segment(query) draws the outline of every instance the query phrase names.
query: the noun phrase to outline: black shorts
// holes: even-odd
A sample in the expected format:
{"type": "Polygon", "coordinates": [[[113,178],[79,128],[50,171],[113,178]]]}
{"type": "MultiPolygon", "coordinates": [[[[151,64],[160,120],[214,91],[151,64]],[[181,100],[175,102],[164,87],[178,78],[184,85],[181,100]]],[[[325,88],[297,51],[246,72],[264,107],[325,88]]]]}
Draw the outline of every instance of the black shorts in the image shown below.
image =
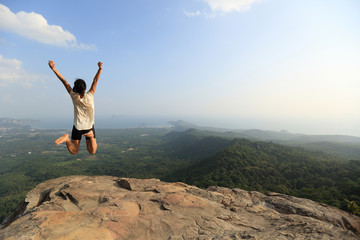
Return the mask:
{"type": "MultiPolygon", "coordinates": [[[[74,127],[76,126],[73,126],[71,137],[71,139],[76,140],[81,140],[82,135],[87,133],[91,131],[92,129],[94,136],[94,138],[96,138],[95,133],[94,125],[91,129],[85,130],[79,130],[74,127]]],[[[87,141],[90,138],[86,137],[85,137],[87,141]]]]}

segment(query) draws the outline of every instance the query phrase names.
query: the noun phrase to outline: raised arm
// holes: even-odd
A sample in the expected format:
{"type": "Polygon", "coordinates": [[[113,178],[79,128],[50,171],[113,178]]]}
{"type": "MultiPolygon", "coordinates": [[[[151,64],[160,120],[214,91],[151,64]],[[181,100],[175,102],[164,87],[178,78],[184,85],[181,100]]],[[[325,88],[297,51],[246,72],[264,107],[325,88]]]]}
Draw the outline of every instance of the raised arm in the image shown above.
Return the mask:
{"type": "Polygon", "coordinates": [[[51,60],[49,60],[49,66],[55,74],[61,81],[65,87],[68,92],[69,93],[70,93],[72,89],[70,85],[65,79],[57,70],[55,67],[55,63],[51,60]]]}
{"type": "Polygon", "coordinates": [[[102,62],[98,62],[98,66],[99,68],[93,80],[93,82],[89,91],[92,94],[94,94],[96,89],[98,80],[99,80],[102,69],[102,64],[103,66],[102,62]]]}

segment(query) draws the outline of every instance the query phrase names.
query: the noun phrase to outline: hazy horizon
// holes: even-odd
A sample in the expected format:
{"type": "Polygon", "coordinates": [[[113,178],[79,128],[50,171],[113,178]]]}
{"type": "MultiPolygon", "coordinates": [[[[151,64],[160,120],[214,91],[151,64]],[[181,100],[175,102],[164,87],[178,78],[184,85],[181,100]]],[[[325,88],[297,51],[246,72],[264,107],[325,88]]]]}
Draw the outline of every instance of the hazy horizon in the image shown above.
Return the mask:
{"type": "MultiPolygon", "coordinates": [[[[243,130],[256,129],[266,131],[274,131],[278,132],[282,131],[286,131],[293,134],[318,135],[343,135],[360,137],[360,135],[353,134],[351,130],[348,130],[344,127],[339,131],[328,131],[328,126],[324,126],[323,122],[314,122],[305,124],[298,126],[294,122],[286,121],[272,120],[264,121],[260,119],[222,119],[218,117],[210,118],[201,118],[193,116],[182,117],[178,116],[163,116],[118,115],[114,116],[96,116],[95,122],[96,128],[103,129],[131,128],[144,127],[171,127],[170,121],[181,121],[201,127],[205,127],[232,130],[243,130]],[[315,132],[313,128],[316,124],[318,127],[315,132]]],[[[57,118],[47,117],[45,118],[13,118],[16,119],[28,119],[40,121],[31,125],[32,127],[40,129],[58,129],[71,130],[73,118],[57,118]]],[[[1,118],[5,116],[0,116],[1,118]]]]}
{"type": "Polygon", "coordinates": [[[89,87],[97,69],[97,61],[103,61],[103,69],[95,96],[95,112],[98,123],[112,116],[126,116],[128,125],[135,124],[143,118],[150,122],[182,120],[202,126],[236,129],[287,130],[293,133],[360,136],[360,70],[360,2],[356,0],[283,1],[277,0],[192,0],[172,1],[164,0],[102,1],[45,1],[5,0],[0,2],[0,113],[2,117],[16,118],[49,119],[47,125],[58,124],[70,129],[72,124],[73,112],[71,100],[62,84],[48,67],[48,60],[54,60],[57,68],[71,85],[76,78],[84,78],[89,87]],[[51,119],[62,119],[57,123],[51,123],[51,119]]]}

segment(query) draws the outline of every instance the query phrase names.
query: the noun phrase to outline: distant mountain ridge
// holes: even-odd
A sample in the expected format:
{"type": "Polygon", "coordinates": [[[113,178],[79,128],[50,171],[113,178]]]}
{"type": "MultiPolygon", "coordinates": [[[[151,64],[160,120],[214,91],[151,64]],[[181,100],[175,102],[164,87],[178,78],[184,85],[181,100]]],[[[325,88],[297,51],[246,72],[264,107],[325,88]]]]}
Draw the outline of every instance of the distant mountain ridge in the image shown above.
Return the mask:
{"type": "Polygon", "coordinates": [[[281,131],[273,131],[254,129],[238,129],[240,130],[218,128],[204,127],[182,121],[176,121],[168,123],[174,126],[175,131],[185,131],[191,129],[195,129],[201,131],[201,135],[216,136],[226,138],[244,138],[256,141],[264,141],[273,142],[285,145],[302,147],[312,151],[321,151],[343,158],[360,160],[360,137],[341,135],[311,135],[292,133],[283,130],[281,131]]]}
{"type": "Polygon", "coordinates": [[[215,132],[222,133],[228,136],[235,137],[239,137],[250,138],[256,140],[266,140],[287,141],[291,140],[302,141],[323,141],[347,143],[360,143],[360,137],[351,136],[345,135],[312,135],[297,133],[292,133],[285,130],[277,131],[266,130],[254,129],[234,129],[220,128],[200,126],[180,120],[178,121],[171,121],[167,123],[171,124],[175,130],[182,131],[190,129],[195,129],[203,131],[210,131],[215,132]]]}

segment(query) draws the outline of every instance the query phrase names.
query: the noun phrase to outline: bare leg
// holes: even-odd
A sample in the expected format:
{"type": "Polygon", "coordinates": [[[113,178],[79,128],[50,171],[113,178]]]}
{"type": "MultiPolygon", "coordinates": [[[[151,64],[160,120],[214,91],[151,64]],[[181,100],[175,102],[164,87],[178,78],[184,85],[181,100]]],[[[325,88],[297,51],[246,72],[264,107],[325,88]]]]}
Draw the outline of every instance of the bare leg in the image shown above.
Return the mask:
{"type": "Polygon", "coordinates": [[[94,135],[92,129],[91,131],[83,135],[87,138],[86,141],[87,149],[90,154],[95,154],[97,149],[97,145],[96,138],[94,138],[94,135]]]}
{"type": "Polygon", "coordinates": [[[72,154],[77,154],[79,150],[80,142],[80,140],[70,140],[68,134],[64,134],[64,135],[60,137],[56,140],[55,139],[55,144],[58,145],[64,143],[66,143],[68,151],[72,154]]]}
{"type": "Polygon", "coordinates": [[[68,134],[65,134],[63,135],[56,140],[55,139],[55,144],[58,145],[62,143],[70,141],[69,136],[68,134]]]}

